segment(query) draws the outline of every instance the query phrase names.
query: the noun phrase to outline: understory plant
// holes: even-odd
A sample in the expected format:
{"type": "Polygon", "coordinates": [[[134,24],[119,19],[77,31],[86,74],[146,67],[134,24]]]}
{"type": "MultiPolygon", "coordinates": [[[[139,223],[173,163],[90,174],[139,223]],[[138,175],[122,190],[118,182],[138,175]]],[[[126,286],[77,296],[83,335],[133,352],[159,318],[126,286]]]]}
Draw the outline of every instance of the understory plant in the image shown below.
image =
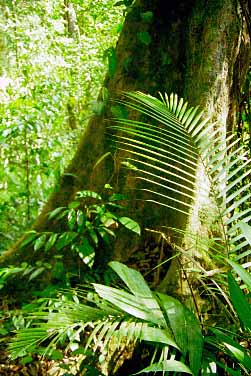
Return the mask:
{"type": "MultiPolygon", "coordinates": [[[[250,291],[250,260],[251,228],[248,224],[251,218],[251,208],[245,203],[250,202],[250,161],[247,150],[233,134],[225,138],[216,125],[203,118],[203,112],[196,107],[187,109],[187,103],[175,95],[161,95],[161,100],[146,94],[135,92],[125,94],[125,98],[117,103],[139,113],[138,120],[130,120],[125,116],[118,119],[110,126],[112,138],[122,153],[122,162],[134,171],[134,177],[142,182],[142,190],[148,193],[148,200],[166,207],[175,212],[190,215],[197,192],[211,201],[206,215],[216,229],[208,228],[212,237],[204,239],[188,230],[175,229],[171,230],[190,239],[190,246],[205,257],[203,267],[189,250],[178,248],[176,253],[191,263],[187,274],[192,272],[200,282],[209,300],[213,297],[221,304],[221,312],[232,325],[219,329],[217,319],[212,323],[214,327],[206,331],[210,349],[208,357],[212,366],[210,371],[206,369],[206,374],[217,374],[219,368],[223,368],[229,374],[250,374],[249,333],[248,319],[250,310],[248,299],[250,291]],[[216,356],[221,351],[234,362],[220,361],[216,356]],[[198,167],[202,173],[202,182],[197,182],[195,178],[198,167]],[[233,278],[236,272],[239,278],[233,278]],[[210,219],[212,210],[214,218],[210,219]],[[236,320],[237,315],[241,321],[236,320]],[[224,305],[228,307],[225,311],[224,305]]],[[[164,237],[167,229],[163,226],[164,237]]]]}
{"type": "MultiPolygon", "coordinates": [[[[99,353],[99,359],[111,358],[119,348],[128,346],[137,341],[145,341],[151,344],[155,350],[152,356],[151,364],[139,373],[146,372],[181,372],[198,375],[201,362],[203,339],[198,320],[188,309],[177,300],[164,294],[152,292],[140,273],[116,261],[110,263],[111,267],[125,284],[125,288],[117,288],[94,283],[92,289],[74,291],[72,297],[75,299],[56,299],[39,311],[31,313],[25,318],[30,321],[30,327],[20,330],[9,348],[13,358],[24,356],[31,353],[40,353],[43,345],[43,355],[50,353],[58,345],[63,343],[67,349],[74,349],[75,354],[83,354],[79,361],[79,368],[83,370],[87,364],[88,348],[99,353]],[[49,340],[49,346],[45,345],[49,340]]],[[[111,374],[107,360],[101,367],[106,374],[111,374]]]]}
{"type": "MultiPolygon", "coordinates": [[[[195,194],[200,187],[195,179],[198,166],[202,169],[208,190],[204,195],[211,199],[217,236],[212,235],[210,239],[200,239],[196,234],[179,229],[171,229],[181,235],[188,235],[194,247],[210,261],[203,266],[185,249],[177,248],[177,253],[189,260],[191,270],[201,284],[209,301],[213,298],[221,309],[222,320],[228,324],[225,328],[216,318],[208,324],[203,318],[202,332],[193,314],[181,303],[169,296],[152,292],[138,273],[118,263],[111,263],[112,268],[126,284],[130,292],[101,285],[93,285],[95,292],[85,295],[89,303],[81,310],[74,309],[72,303],[66,308],[55,310],[54,306],[28,316],[31,321],[30,327],[18,332],[10,347],[13,357],[23,356],[22,351],[36,351],[34,345],[49,342],[49,347],[55,346],[62,338],[65,327],[59,317],[58,311],[67,314],[69,324],[79,343],[85,343],[84,352],[95,338],[94,350],[101,351],[107,359],[107,365],[112,354],[111,346],[114,341],[120,347],[124,341],[128,344],[137,339],[153,343],[157,357],[144,372],[185,373],[208,375],[215,375],[222,371],[226,374],[234,375],[251,374],[251,359],[249,351],[250,331],[250,304],[249,300],[250,282],[249,266],[251,230],[249,225],[251,208],[243,210],[241,204],[251,198],[250,183],[246,178],[250,172],[250,163],[243,146],[238,146],[238,140],[231,135],[225,139],[214,124],[203,118],[203,112],[198,112],[198,108],[188,108],[183,99],[178,99],[177,95],[161,96],[161,100],[139,92],[125,93],[125,99],[116,103],[140,114],[139,120],[132,120],[127,117],[127,111],[119,111],[125,116],[114,121],[110,128],[110,134],[116,145],[123,152],[121,162],[132,170],[134,177],[142,182],[141,188],[148,194],[147,201],[156,203],[176,212],[188,215],[192,211],[195,194]],[[103,312],[100,316],[93,316],[89,322],[90,312],[97,314],[103,312]],[[90,336],[90,340],[86,343],[84,339],[85,335],[90,336]],[[118,310],[122,317],[118,320],[118,310]]],[[[199,310],[196,315],[201,319],[199,310]]],[[[166,230],[163,225],[163,237],[166,230]]]]}
{"type": "Polygon", "coordinates": [[[140,228],[137,222],[123,214],[127,209],[120,203],[127,198],[121,194],[107,193],[113,189],[108,183],[105,187],[106,191],[106,198],[95,192],[86,190],[82,191],[76,193],[74,200],[69,203],[67,207],[58,207],[47,215],[50,220],[56,220],[59,230],[57,233],[48,231],[40,233],[32,230],[29,235],[22,244],[23,248],[32,242],[35,252],[42,250],[47,253],[54,247],[58,253],[66,249],[77,253],[82,260],[87,266],[92,267],[95,256],[95,249],[102,247],[109,246],[111,238],[115,238],[117,229],[121,226],[140,236],[140,228]]]}
{"type": "Polygon", "coordinates": [[[53,278],[59,281],[62,288],[65,284],[70,287],[70,281],[66,281],[78,273],[78,265],[73,266],[72,275],[68,277],[62,260],[65,254],[76,254],[86,267],[86,273],[92,269],[95,259],[96,250],[106,252],[115,238],[118,230],[121,226],[136,236],[140,236],[141,230],[139,224],[132,219],[126,216],[126,207],[123,203],[127,200],[126,196],[115,193],[110,185],[106,183],[105,191],[103,196],[95,192],[86,190],[77,192],[73,201],[64,207],[58,207],[48,214],[48,219],[56,222],[58,231],[48,231],[38,232],[34,230],[27,232],[21,246],[24,249],[29,246],[33,249],[35,255],[37,255],[37,260],[35,264],[31,264],[24,262],[18,266],[11,266],[0,269],[0,289],[4,287],[10,277],[20,276],[28,279],[28,283],[39,277],[45,272],[49,271],[53,278]],[[44,256],[55,262],[44,262],[44,256]]]}

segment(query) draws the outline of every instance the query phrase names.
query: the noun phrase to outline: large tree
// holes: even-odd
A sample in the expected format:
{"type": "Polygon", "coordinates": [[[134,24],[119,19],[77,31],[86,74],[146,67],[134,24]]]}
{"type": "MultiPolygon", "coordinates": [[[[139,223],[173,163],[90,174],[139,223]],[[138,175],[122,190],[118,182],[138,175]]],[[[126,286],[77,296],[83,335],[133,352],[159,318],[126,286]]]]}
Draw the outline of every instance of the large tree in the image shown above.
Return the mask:
{"type": "MultiPolygon", "coordinates": [[[[132,185],[130,172],[114,167],[116,160],[109,156],[101,158],[110,148],[110,140],[105,129],[112,119],[111,99],[120,95],[121,91],[131,91],[138,90],[155,95],[159,92],[175,93],[189,100],[192,105],[200,105],[216,124],[223,138],[235,128],[237,115],[242,88],[250,62],[251,51],[250,42],[250,0],[182,0],[176,1],[146,0],[137,0],[128,8],[125,22],[115,50],[110,52],[110,68],[99,99],[104,105],[104,110],[93,117],[83,135],[75,155],[61,179],[59,188],[52,194],[35,224],[34,229],[38,231],[59,230],[56,222],[48,219],[47,213],[59,206],[64,206],[72,200],[76,192],[85,189],[101,192],[108,181],[118,192],[126,192],[132,185]]],[[[134,200],[133,192],[129,212],[144,227],[157,228],[162,225],[184,229],[187,225],[188,217],[159,206],[151,206],[139,200],[134,200]]],[[[158,241],[146,232],[140,241],[121,233],[114,245],[113,255],[108,256],[127,262],[135,251],[145,246],[147,242],[158,241]]],[[[1,257],[2,264],[9,264],[21,259],[32,261],[32,253],[20,248],[18,243],[1,257]]],[[[103,255],[97,253],[97,262],[103,259],[103,255]]],[[[177,262],[170,269],[177,268],[177,262]]],[[[169,285],[167,276],[165,286],[169,285]]],[[[197,217],[197,226],[201,225],[197,217]]],[[[173,271],[168,275],[173,277],[173,271]]],[[[196,197],[197,203],[200,197],[196,197]]]]}

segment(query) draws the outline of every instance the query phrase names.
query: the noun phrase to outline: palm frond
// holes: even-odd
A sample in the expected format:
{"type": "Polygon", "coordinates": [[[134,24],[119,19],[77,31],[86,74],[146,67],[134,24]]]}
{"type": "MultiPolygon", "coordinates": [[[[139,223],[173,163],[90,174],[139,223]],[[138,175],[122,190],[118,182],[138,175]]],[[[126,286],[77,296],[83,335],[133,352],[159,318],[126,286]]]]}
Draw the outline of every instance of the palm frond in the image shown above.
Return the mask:
{"type": "Polygon", "coordinates": [[[162,102],[156,98],[140,93],[125,93],[126,100],[118,103],[124,104],[131,109],[139,112],[144,117],[150,118],[152,122],[151,125],[141,120],[118,119],[110,128],[112,131],[112,137],[123,152],[125,160],[137,167],[137,174],[136,178],[142,181],[142,189],[149,194],[147,199],[150,201],[156,201],[167,207],[181,212],[187,214],[191,208],[191,203],[193,198],[195,186],[195,174],[199,154],[197,146],[193,141],[188,130],[192,133],[196,131],[196,127],[202,115],[201,113],[197,114],[197,107],[186,111],[187,104],[180,100],[175,96],[163,98],[164,102],[162,102]],[[168,110],[172,108],[174,112],[168,110]]]}
{"type": "Polygon", "coordinates": [[[179,361],[175,360],[166,360],[150,365],[139,372],[133,375],[137,375],[142,373],[163,372],[164,375],[165,373],[166,372],[175,372],[173,373],[179,372],[189,374],[193,374],[189,368],[183,363],[179,361]]]}
{"type": "MultiPolygon", "coordinates": [[[[91,298],[86,297],[85,304],[72,300],[55,300],[54,304],[44,307],[40,312],[29,314],[28,318],[32,321],[31,327],[19,330],[9,347],[12,357],[22,356],[26,352],[36,352],[39,346],[47,343],[47,347],[44,351],[45,355],[59,343],[66,340],[70,342],[69,333],[75,333],[74,342],[78,339],[85,342],[85,349],[90,348],[95,351],[109,350],[111,346],[118,348],[135,341],[145,341],[152,344],[161,350],[160,358],[157,364],[164,364],[168,368],[171,364],[172,356],[176,351],[181,355],[184,362],[188,361],[189,366],[194,375],[198,375],[201,359],[203,342],[200,327],[194,315],[179,302],[175,299],[166,295],[152,292],[140,273],[118,262],[113,261],[110,265],[124,283],[128,291],[98,284],[94,284],[94,291],[91,298]],[[166,355],[171,357],[167,360],[166,355]],[[84,341],[86,334],[88,338],[84,341]]],[[[181,362],[175,361],[172,366],[176,365],[177,372],[188,368],[181,362]]],[[[82,297],[87,295],[81,292],[82,297]]]]}
{"type": "Polygon", "coordinates": [[[34,313],[30,313],[26,318],[32,321],[32,326],[19,331],[18,331],[16,336],[10,344],[9,349],[13,358],[15,358],[26,352],[32,351],[40,345],[47,342],[49,339],[49,345],[45,353],[57,343],[66,337],[67,333],[68,332],[80,326],[83,332],[86,327],[94,322],[101,322],[104,326],[105,319],[115,312],[114,309],[109,309],[108,305],[102,309],[96,308],[83,304],[79,304],[73,301],[69,302],[56,301],[54,305],[47,307],[43,307],[42,310],[34,313]]]}
{"type": "MultiPolygon", "coordinates": [[[[113,124],[109,126],[112,138],[121,152],[121,159],[127,161],[129,166],[133,164],[135,172],[135,179],[141,182],[140,189],[148,194],[144,199],[167,207],[172,210],[188,215],[193,205],[193,201],[196,189],[200,183],[195,180],[198,164],[203,164],[204,172],[211,185],[211,194],[218,212],[217,221],[222,225],[222,231],[225,235],[226,247],[239,258],[239,250],[248,244],[243,233],[239,228],[238,219],[247,222],[251,220],[250,210],[243,210],[242,205],[251,198],[250,188],[251,182],[243,183],[250,173],[250,161],[244,147],[239,145],[239,140],[232,135],[225,139],[219,132],[216,124],[212,124],[197,107],[191,107],[175,94],[167,95],[160,95],[161,100],[140,92],[124,93],[125,99],[117,102],[136,112],[136,121],[123,118],[115,120],[113,124]]],[[[243,253],[244,258],[248,253],[243,253]]]]}

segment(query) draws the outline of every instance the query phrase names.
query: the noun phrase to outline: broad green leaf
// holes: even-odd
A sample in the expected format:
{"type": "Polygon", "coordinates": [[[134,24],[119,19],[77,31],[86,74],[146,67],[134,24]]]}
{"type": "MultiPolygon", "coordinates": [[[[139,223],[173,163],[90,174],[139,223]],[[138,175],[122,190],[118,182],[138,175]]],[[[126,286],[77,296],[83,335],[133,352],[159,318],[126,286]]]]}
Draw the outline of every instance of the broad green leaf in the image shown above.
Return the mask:
{"type": "Polygon", "coordinates": [[[143,44],[147,46],[151,43],[152,39],[150,34],[146,31],[141,31],[137,33],[137,37],[139,41],[143,44]]]}
{"type": "Polygon", "coordinates": [[[58,238],[56,242],[56,248],[58,251],[65,247],[66,246],[73,242],[73,241],[78,235],[77,233],[73,232],[64,232],[66,233],[62,233],[58,238]]]}
{"type": "Polygon", "coordinates": [[[56,350],[52,350],[49,354],[49,359],[59,361],[57,360],[62,360],[64,357],[63,353],[61,352],[63,351],[56,350]]]}
{"type": "Polygon", "coordinates": [[[91,268],[92,268],[95,260],[95,252],[90,253],[87,257],[86,255],[83,259],[83,262],[91,268]]]}
{"type": "Polygon", "coordinates": [[[84,228],[86,223],[86,219],[87,219],[85,214],[84,214],[82,210],[77,210],[76,216],[76,220],[78,227],[78,232],[81,232],[84,228]]]}
{"type": "Polygon", "coordinates": [[[157,372],[178,372],[185,373],[193,375],[193,374],[189,368],[183,363],[175,360],[166,360],[156,363],[153,364],[134,374],[132,375],[137,375],[142,373],[157,372]]]}
{"type": "Polygon", "coordinates": [[[196,376],[200,374],[201,366],[203,351],[204,342],[200,326],[198,321],[196,317],[188,308],[184,306],[184,312],[187,324],[188,351],[189,357],[189,364],[190,368],[192,371],[194,376],[196,376]]]}
{"type": "Polygon", "coordinates": [[[59,207],[55,209],[49,213],[48,218],[51,219],[57,217],[59,213],[62,213],[60,212],[66,208],[67,207],[59,207]]]}
{"type": "MultiPolygon", "coordinates": [[[[114,237],[115,238],[116,236],[114,232],[111,228],[104,227],[100,227],[96,229],[98,230],[97,231],[100,236],[104,241],[107,244],[111,243],[110,242],[110,236],[114,237]]],[[[115,227],[117,227],[117,225],[115,222],[115,227]]]]}
{"type": "Polygon", "coordinates": [[[249,290],[251,291],[251,276],[249,272],[244,269],[241,265],[229,259],[226,259],[227,262],[231,265],[233,269],[239,276],[246,285],[249,290]]]}
{"type": "Polygon", "coordinates": [[[160,301],[161,308],[162,308],[167,316],[176,341],[178,345],[181,349],[184,354],[186,354],[188,347],[187,324],[184,310],[184,306],[177,300],[172,297],[166,295],[159,292],[157,295],[160,301]]]}
{"type": "Polygon", "coordinates": [[[121,279],[127,286],[132,294],[136,297],[136,301],[140,301],[143,309],[147,311],[151,311],[153,318],[150,314],[152,320],[162,326],[167,328],[167,324],[165,321],[163,314],[160,309],[159,305],[154,295],[145,281],[142,275],[137,271],[117,261],[109,262],[109,265],[118,275],[121,279]]]}
{"type": "Polygon", "coordinates": [[[124,264],[117,261],[113,261],[109,263],[109,265],[118,275],[122,281],[126,284],[130,291],[130,292],[136,296],[152,299],[154,295],[153,294],[148,285],[141,274],[141,273],[134,269],[128,267],[124,264]]]}
{"type": "Polygon", "coordinates": [[[128,217],[117,217],[118,221],[126,228],[131,231],[134,232],[139,235],[141,234],[141,230],[139,224],[135,221],[128,217]]]}
{"type": "Polygon", "coordinates": [[[40,268],[36,268],[31,275],[30,274],[29,281],[30,281],[34,279],[44,272],[45,268],[46,267],[38,267],[40,268]]]}
{"type": "Polygon", "coordinates": [[[59,235],[58,233],[52,233],[47,241],[45,245],[45,252],[49,251],[54,245],[59,235]]]}
{"type": "Polygon", "coordinates": [[[134,317],[156,324],[163,324],[163,320],[159,311],[149,308],[154,305],[150,300],[148,305],[145,304],[146,299],[142,298],[142,300],[138,295],[137,297],[122,290],[116,289],[111,287],[98,284],[94,284],[95,291],[97,292],[100,297],[104,299],[108,302],[114,305],[124,312],[125,312],[134,317]]]}
{"type": "Polygon", "coordinates": [[[100,220],[102,224],[106,227],[109,227],[115,224],[116,222],[117,224],[116,218],[117,220],[117,216],[110,212],[105,212],[102,216],[101,214],[100,220]]]}
{"type": "Polygon", "coordinates": [[[239,362],[241,364],[242,364],[250,370],[251,370],[251,357],[250,357],[246,354],[244,354],[243,350],[226,342],[224,344],[226,347],[239,362]]]}
{"type": "Polygon", "coordinates": [[[240,319],[243,324],[245,329],[247,329],[251,330],[251,307],[248,303],[243,292],[235,280],[231,273],[228,273],[228,281],[230,294],[232,303],[240,319]]]}
{"type": "Polygon", "coordinates": [[[81,244],[74,247],[74,248],[78,253],[84,263],[91,267],[93,266],[94,259],[95,255],[95,251],[94,249],[86,238],[82,238],[81,243],[81,244]]]}
{"type": "Polygon", "coordinates": [[[171,332],[168,328],[162,329],[149,326],[145,324],[144,325],[140,334],[140,339],[148,342],[152,342],[156,344],[162,343],[163,344],[172,346],[180,350],[179,346],[175,342],[171,332]]]}
{"type": "Polygon", "coordinates": [[[67,217],[69,229],[72,231],[74,229],[77,217],[76,219],[76,213],[75,209],[71,208],[68,213],[68,216],[67,217]]]}
{"type": "Polygon", "coordinates": [[[189,364],[192,371],[194,375],[198,375],[201,367],[202,352],[203,346],[203,339],[200,327],[198,321],[192,312],[191,312],[181,303],[177,300],[164,294],[158,293],[161,308],[164,309],[167,316],[176,341],[185,356],[188,351],[189,357],[189,364]]]}
{"type": "Polygon", "coordinates": [[[96,229],[93,228],[92,224],[88,223],[90,224],[87,224],[88,235],[89,235],[93,242],[96,247],[98,244],[98,238],[97,234],[96,229]]]}
{"type": "Polygon", "coordinates": [[[69,203],[68,208],[71,209],[75,209],[79,207],[80,206],[80,202],[78,201],[73,201],[69,203]]]}
{"type": "Polygon", "coordinates": [[[251,370],[251,358],[248,354],[245,348],[240,345],[229,336],[225,334],[221,331],[217,329],[213,328],[209,328],[215,335],[218,341],[219,341],[227,348],[228,352],[229,355],[233,355],[231,356],[236,359],[238,362],[249,370],[251,370]]]}
{"type": "Polygon", "coordinates": [[[35,231],[29,231],[31,232],[27,232],[24,236],[24,240],[23,240],[20,245],[22,248],[26,246],[35,240],[35,238],[40,234],[35,231]]]}
{"type": "Polygon", "coordinates": [[[42,234],[40,237],[35,240],[34,245],[34,251],[37,251],[44,246],[45,243],[47,238],[47,234],[42,234]]]}

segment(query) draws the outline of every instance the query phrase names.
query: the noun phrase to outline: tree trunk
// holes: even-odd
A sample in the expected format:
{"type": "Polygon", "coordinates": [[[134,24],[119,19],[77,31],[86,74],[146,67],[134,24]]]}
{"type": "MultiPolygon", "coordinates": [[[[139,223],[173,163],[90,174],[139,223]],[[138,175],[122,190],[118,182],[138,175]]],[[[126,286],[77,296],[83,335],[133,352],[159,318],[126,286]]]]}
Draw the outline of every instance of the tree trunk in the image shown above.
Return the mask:
{"type": "Polygon", "coordinates": [[[79,37],[79,28],[77,23],[77,19],[74,7],[72,3],[68,0],[64,0],[64,16],[66,24],[66,28],[69,36],[72,37],[79,37]]]}
{"type": "MultiPolygon", "coordinates": [[[[191,105],[200,105],[217,125],[223,137],[235,127],[239,98],[250,61],[250,39],[246,11],[237,0],[185,0],[164,2],[160,0],[138,0],[128,13],[116,49],[116,71],[107,76],[104,85],[107,90],[109,98],[115,98],[122,91],[140,90],[155,95],[159,92],[175,93],[186,98],[191,105]]],[[[119,192],[126,192],[131,185],[130,173],[122,171],[114,171],[114,160],[109,157],[105,158],[94,168],[95,164],[110,148],[110,142],[106,132],[106,126],[111,120],[110,101],[108,101],[103,114],[93,117],[84,133],[74,157],[61,179],[59,189],[52,194],[33,227],[36,231],[58,230],[57,224],[48,220],[47,213],[57,207],[67,205],[77,191],[87,189],[102,192],[105,183],[110,182],[119,192]]],[[[129,214],[143,226],[157,229],[162,225],[184,229],[189,221],[187,217],[158,206],[150,206],[142,201],[131,200],[129,214]]],[[[127,262],[137,250],[149,248],[152,252],[156,245],[157,240],[145,232],[141,240],[121,234],[115,243],[113,258],[127,262]]],[[[3,265],[22,259],[32,259],[27,250],[19,250],[18,243],[1,257],[3,265]]],[[[165,279],[164,290],[168,285],[176,290],[178,266],[174,261],[165,279]]],[[[195,228],[201,226],[198,215],[201,204],[199,196],[196,196],[196,207],[192,216],[195,228]]],[[[97,254],[97,260],[102,260],[103,254],[97,254]]],[[[201,173],[199,179],[204,179],[201,173]]]]}

